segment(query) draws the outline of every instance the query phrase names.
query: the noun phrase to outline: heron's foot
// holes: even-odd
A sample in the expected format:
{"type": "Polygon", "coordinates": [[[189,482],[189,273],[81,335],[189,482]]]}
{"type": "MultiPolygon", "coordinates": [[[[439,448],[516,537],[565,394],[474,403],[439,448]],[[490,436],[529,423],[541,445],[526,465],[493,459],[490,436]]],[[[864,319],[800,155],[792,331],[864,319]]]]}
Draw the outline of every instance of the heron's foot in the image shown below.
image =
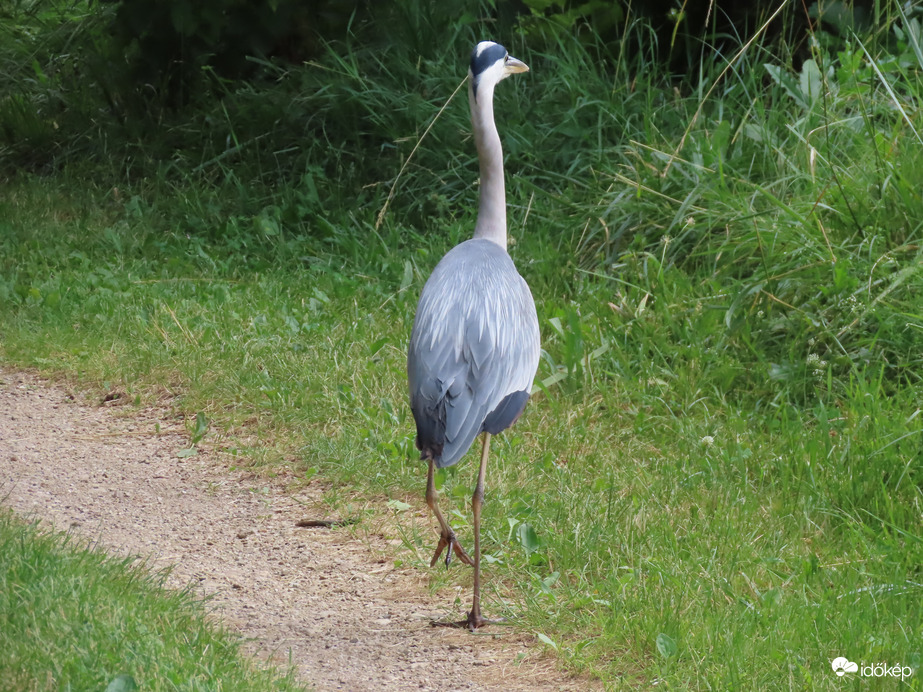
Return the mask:
{"type": "Polygon", "coordinates": [[[511,624],[506,618],[489,619],[483,617],[479,614],[475,615],[472,611],[465,620],[455,621],[449,621],[435,620],[431,622],[431,626],[436,627],[448,627],[460,629],[467,629],[473,633],[479,628],[488,625],[494,625],[511,624]]]}
{"type": "Polygon", "coordinates": [[[431,567],[435,566],[444,550],[448,547],[446,554],[445,561],[446,568],[448,568],[451,562],[453,554],[462,562],[470,566],[475,564],[458,542],[454,532],[450,529],[441,534],[435,553],[431,561],[431,567]]]}
{"type": "Polygon", "coordinates": [[[473,609],[468,615],[467,621],[463,624],[472,632],[474,632],[479,628],[488,625],[507,624],[508,622],[506,618],[502,618],[490,619],[482,617],[479,611],[476,613],[473,609]]]}

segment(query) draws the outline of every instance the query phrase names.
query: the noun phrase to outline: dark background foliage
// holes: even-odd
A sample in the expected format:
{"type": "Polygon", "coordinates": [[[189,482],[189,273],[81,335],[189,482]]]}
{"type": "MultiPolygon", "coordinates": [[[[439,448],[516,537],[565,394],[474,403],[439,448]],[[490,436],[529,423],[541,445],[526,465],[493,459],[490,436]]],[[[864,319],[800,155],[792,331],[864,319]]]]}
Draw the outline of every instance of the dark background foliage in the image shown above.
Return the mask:
{"type": "MultiPolygon", "coordinates": [[[[358,78],[430,99],[443,96],[445,87],[463,74],[464,57],[472,41],[491,36],[506,41],[522,41],[533,54],[553,54],[563,36],[577,35],[613,73],[624,55],[645,54],[664,64],[675,83],[698,78],[702,63],[740,43],[776,9],[773,3],[653,2],[641,3],[534,0],[497,4],[475,0],[453,3],[334,0],[205,0],[195,3],[171,0],[17,0],[6,5],[4,20],[0,112],[0,170],[50,171],[88,157],[127,159],[127,173],[150,174],[144,159],[161,160],[199,150],[216,156],[228,148],[213,138],[215,121],[247,107],[247,120],[234,122],[238,143],[248,142],[245,157],[287,150],[287,155],[272,154],[284,174],[305,166],[305,149],[324,141],[348,157],[388,146],[417,127],[421,113],[401,103],[389,119],[380,111],[389,104],[373,104],[379,112],[367,112],[346,93],[330,93],[331,81],[310,65],[350,57],[358,78]]],[[[788,49],[795,70],[807,54],[807,29],[820,23],[800,6],[792,2],[773,23],[768,36],[788,49]]],[[[832,32],[848,29],[857,17],[869,17],[872,2],[828,12],[832,32]]],[[[375,182],[381,173],[372,166],[357,184],[375,182]]]]}

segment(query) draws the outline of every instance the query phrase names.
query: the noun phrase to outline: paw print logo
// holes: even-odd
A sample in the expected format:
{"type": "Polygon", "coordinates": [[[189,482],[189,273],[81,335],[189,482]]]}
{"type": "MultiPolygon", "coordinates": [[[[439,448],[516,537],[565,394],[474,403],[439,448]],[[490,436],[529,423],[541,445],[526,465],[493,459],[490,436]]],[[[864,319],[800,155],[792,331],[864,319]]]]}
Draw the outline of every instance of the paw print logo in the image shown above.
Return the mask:
{"type": "Polygon", "coordinates": [[[858,665],[844,657],[836,657],[831,663],[833,669],[837,676],[841,677],[848,672],[858,672],[858,665]]]}

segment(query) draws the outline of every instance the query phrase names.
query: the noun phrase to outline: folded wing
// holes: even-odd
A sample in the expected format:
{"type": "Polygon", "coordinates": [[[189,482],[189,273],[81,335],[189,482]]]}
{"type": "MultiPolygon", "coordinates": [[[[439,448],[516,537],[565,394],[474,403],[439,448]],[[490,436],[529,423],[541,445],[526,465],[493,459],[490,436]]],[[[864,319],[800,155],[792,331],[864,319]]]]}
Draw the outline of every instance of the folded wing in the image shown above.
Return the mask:
{"type": "Polygon", "coordinates": [[[513,424],[525,408],[538,364],[540,344],[537,316],[531,292],[505,250],[491,241],[476,238],[461,244],[449,252],[438,265],[425,286],[417,309],[408,356],[408,370],[412,409],[417,426],[417,445],[424,458],[433,458],[439,467],[451,466],[462,457],[480,432],[497,433],[513,424]]]}

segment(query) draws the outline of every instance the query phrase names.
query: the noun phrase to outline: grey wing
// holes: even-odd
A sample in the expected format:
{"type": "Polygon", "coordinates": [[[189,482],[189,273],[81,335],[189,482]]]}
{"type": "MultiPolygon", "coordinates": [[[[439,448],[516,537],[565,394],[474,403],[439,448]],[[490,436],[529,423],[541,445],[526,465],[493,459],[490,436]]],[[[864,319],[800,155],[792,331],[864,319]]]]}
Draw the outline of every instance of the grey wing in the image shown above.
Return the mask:
{"type": "Polygon", "coordinates": [[[417,444],[425,457],[432,457],[440,467],[452,465],[464,455],[477,435],[484,430],[495,433],[508,427],[519,417],[528,398],[538,363],[540,344],[538,322],[531,292],[504,251],[497,257],[490,248],[486,257],[480,257],[477,262],[461,261],[450,252],[428,281],[418,306],[408,357],[411,403],[418,430],[417,444]]]}

